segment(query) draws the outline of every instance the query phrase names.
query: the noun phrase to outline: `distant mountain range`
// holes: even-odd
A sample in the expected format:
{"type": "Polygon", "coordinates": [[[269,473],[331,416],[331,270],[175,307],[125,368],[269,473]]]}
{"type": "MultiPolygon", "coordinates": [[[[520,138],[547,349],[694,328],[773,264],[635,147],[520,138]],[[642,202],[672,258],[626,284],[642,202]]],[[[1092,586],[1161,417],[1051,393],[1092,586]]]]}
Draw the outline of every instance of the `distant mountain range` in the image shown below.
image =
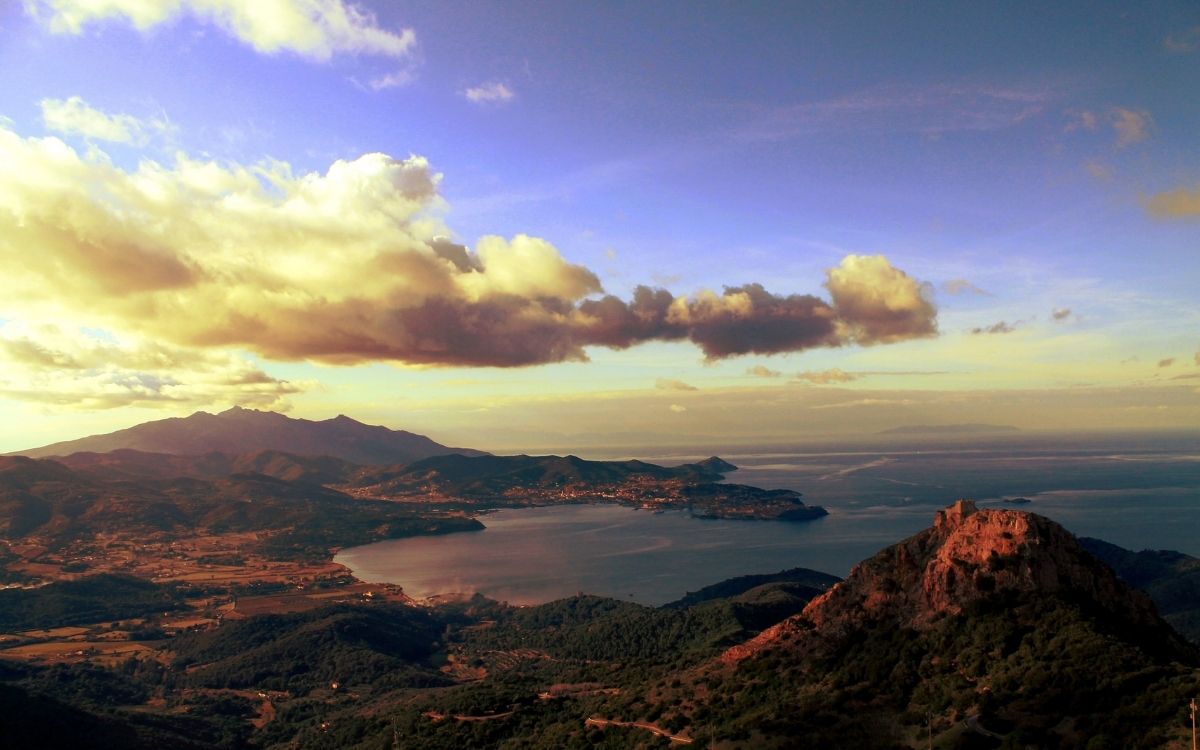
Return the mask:
{"type": "Polygon", "coordinates": [[[184,418],[171,418],[144,423],[124,430],[13,452],[32,458],[63,456],[84,452],[100,454],[125,449],[162,454],[197,456],[217,452],[231,456],[276,451],[303,456],[327,456],[362,465],[406,464],[427,457],[454,453],[472,456],[487,455],[482,451],[444,446],[423,435],[364,424],[343,415],[320,421],[291,418],[281,414],[234,407],[217,415],[201,411],[184,418]]]}
{"type": "Polygon", "coordinates": [[[1010,425],[1000,425],[980,423],[962,423],[960,424],[928,425],[904,425],[882,431],[878,434],[893,435],[958,435],[1016,433],[1022,431],[1018,428],[1010,425]]]}

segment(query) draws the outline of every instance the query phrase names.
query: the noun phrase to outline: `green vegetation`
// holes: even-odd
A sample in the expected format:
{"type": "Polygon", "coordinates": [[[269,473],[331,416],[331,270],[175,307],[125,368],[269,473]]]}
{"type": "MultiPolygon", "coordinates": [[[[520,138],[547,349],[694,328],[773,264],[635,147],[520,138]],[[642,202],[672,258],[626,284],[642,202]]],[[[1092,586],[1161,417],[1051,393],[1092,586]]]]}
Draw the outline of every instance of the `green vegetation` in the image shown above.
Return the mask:
{"type": "Polygon", "coordinates": [[[37,588],[0,590],[0,631],[14,631],[48,628],[129,618],[179,609],[182,605],[180,596],[175,588],[124,575],[102,574],[73,581],[58,582],[37,588]]]}

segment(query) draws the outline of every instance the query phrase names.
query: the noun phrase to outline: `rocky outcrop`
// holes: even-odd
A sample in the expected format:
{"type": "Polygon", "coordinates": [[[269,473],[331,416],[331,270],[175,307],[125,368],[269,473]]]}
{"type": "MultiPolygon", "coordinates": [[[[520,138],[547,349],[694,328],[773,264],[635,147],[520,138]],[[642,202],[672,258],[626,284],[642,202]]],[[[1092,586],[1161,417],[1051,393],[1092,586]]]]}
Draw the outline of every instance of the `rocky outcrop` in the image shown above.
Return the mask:
{"type": "Polygon", "coordinates": [[[1084,550],[1074,536],[1056,523],[1042,516],[1010,509],[979,509],[970,501],[961,500],[936,514],[932,527],[881,552],[854,567],[846,580],[810,602],[803,612],[763,632],[759,636],[726,652],[722,660],[733,663],[776,645],[801,639],[834,644],[860,629],[881,626],[925,630],[945,617],[956,615],[980,600],[1007,595],[1063,596],[1098,608],[1114,623],[1171,639],[1179,639],[1158,615],[1148,596],[1122,583],[1110,569],[1084,550]]]}

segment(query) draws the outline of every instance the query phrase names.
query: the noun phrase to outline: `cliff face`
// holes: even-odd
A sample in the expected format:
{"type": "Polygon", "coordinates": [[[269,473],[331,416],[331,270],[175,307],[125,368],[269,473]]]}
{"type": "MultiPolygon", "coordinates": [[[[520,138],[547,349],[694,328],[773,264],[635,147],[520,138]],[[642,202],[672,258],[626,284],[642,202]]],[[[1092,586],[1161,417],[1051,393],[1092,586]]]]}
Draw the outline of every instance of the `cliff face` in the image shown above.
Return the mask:
{"type": "Polygon", "coordinates": [[[785,642],[803,641],[836,642],[856,631],[878,625],[923,630],[981,600],[1008,594],[1069,597],[1100,609],[1114,623],[1178,641],[1178,637],[1162,622],[1148,596],[1123,584],[1110,569],[1084,550],[1072,534],[1053,521],[1030,513],[1006,509],[978,510],[972,502],[962,500],[936,514],[933,527],[884,550],[854,567],[847,579],[808,604],[803,612],[768,629],[753,640],[727,651],[722,660],[735,662],[785,642]]]}

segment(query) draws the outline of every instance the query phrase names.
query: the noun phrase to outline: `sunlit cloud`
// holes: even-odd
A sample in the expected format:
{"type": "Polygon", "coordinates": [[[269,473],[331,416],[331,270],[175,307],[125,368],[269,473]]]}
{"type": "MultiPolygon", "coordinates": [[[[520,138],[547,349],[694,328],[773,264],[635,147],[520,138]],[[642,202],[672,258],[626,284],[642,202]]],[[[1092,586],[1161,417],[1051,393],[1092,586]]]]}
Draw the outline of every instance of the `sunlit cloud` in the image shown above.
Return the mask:
{"type": "Polygon", "coordinates": [[[656,380],[655,387],[660,390],[687,391],[695,391],[700,390],[695,386],[678,379],[672,379],[660,378],[656,380]]]}
{"type": "Polygon", "coordinates": [[[983,296],[991,296],[989,293],[967,280],[963,279],[953,279],[942,283],[941,288],[945,293],[952,295],[958,295],[967,294],[983,296]]]}
{"type": "Polygon", "coordinates": [[[156,118],[145,120],[126,114],[108,114],[92,107],[78,95],[65,99],[42,99],[39,104],[43,121],[48,129],[70,135],[77,135],[90,139],[130,144],[144,145],[152,138],[171,134],[176,129],[166,118],[156,118]]]}
{"type": "Polygon", "coordinates": [[[794,376],[796,380],[816,384],[830,384],[851,382],[857,380],[861,377],[859,374],[846,372],[838,368],[831,368],[831,369],[820,371],[807,371],[799,372],[794,376]]]}
{"type": "Polygon", "coordinates": [[[286,410],[290,406],[287,397],[311,388],[313,384],[291,382],[271,376],[246,359],[227,353],[182,349],[155,342],[122,340],[77,329],[66,330],[50,325],[30,326],[12,322],[0,326],[0,396],[66,408],[103,409],[130,406],[194,407],[219,404],[286,410]]]}
{"type": "Polygon", "coordinates": [[[241,0],[170,0],[163,2],[137,0],[24,0],[25,11],[55,33],[79,35],[92,24],[117,21],[126,23],[143,32],[188,16],[202,23],[211,24],[230,36],[264,54],[290,52],[315,61],[327,61],[337,54],[370,55],[402,59],[412,52],[416,43],[415,33],[410,29],[388,30],[380,27],[374,14],[359,6],[338,0],[273,0],[269,2],[245,2],[241,0]]]}
{"type": "Polygon", "coordinates": [[[438,175],[421,156],[398,159],[378,153],[333,163],[325,173],[294,174],[289,164],[273,161],[247,165],[193,159],[180,153],[170,165],[144,159],[128,172],[94,149],[83,156],[57,138],[26,138],[0,127],[0,256],[7,270],[8,297],[0,302],[0,315],[43,315],[46,320],[82,320],[182,347],[242,349],[276,360],[307,360],[338,364],[385,361],[432,365],[518,366],[587,359],[585,347],[627,348],[644,342],[690,340],[711,360],[751,353],[770,354],[824,347],[883,344],[937,335],[936,312],[925,286],[879,256],[846,256],[825,278],[830,301],[808,294],[775,295],[756,283],[679,297],[665,290],[638,286],[629,302],[604,293],[596,273],[564,259],[553,245],[540,238],[484,236],[471,248],[447,240],[438,175]]]}
{"type": "Polygon", "coordinates": [[[775,370],[773,370],[763,365],[756,365],[747,369],[747,374],[757,377],[764,378],[777,378],[782,376],[782,372],[775,370]]]}
{"type": "Polygon", "coordinates": [[[679,404],[670,404],[668,408],[670,412],[677,413],[682,413],[688,411],[687,407],[679,404]]]}
{"type": "Polygon", "coordinates": [[[488,82],[463,90],[462,95],[471,102],[479,104],[492,104],[508,102],[515,97],[515,93],[506,83],[496,82],[488,82]]]}
{"type": "Polygon", "coordinates": [[[1181,188],[1171,191],[1161,192],[1151,196],[1145,202],[1146,207],[1151,215],[1161,218],[1191,218],[1200,217],[1200,186],[1194,189],[1181,188]]]}

